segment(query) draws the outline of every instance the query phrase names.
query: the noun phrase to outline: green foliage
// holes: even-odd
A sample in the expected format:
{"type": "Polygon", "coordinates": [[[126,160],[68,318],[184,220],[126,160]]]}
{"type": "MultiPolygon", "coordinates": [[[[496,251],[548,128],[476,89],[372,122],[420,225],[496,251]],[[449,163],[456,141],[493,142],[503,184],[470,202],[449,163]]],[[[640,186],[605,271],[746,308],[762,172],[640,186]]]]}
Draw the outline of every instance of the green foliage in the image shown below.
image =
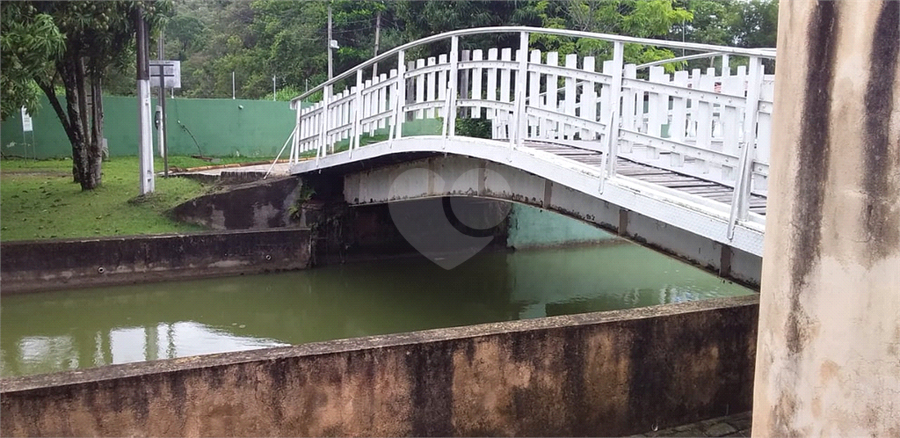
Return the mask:
{"type": "MultiPolygon", "coordinates": [[[[541,19],[544,27],[553,28],[561,28],[648,38],[659,38],[667,36],[675,25],[693,20],[693,14],[684,8],[676,6],[673,0],[626,0],[612,1],[590,0],[570,0],[562,2],[552,2],[544,0],[532,3],[536,13],[541,19]]],[[[559,51],[561,56],[575,52],[583,56],[594,56],[602,60],[611,59],[613,48],[611,43],[592,39],[572,38],[538,34],[531,37],[532,44],[546,51],[559,51]]],[[[625,48],[624,57],[626,62],[639,64],[673,57],[673,52],[667,49],[633,44],[628,44],[625,48]]],[[[667,70],[675,67],[667,66],[667,70]]]]}
{"type": "MultiPolygon", "coordinates": [[[[275,95],[275,100],[280,101],[289,101],[303,93],[302,91],[294,86],[293,85],[284,88],[278,89],[275,95]]],[[[272,93],[268,93],[264,98],[266,100],[272,100],[272,93]]]]}
{"type": "Polygon", "coordinates": [[[469,137],[491,139],[492,137],[492,122],[490,119],[482,118],[456,118],[456,135],[469,137]]]}
{"type": "Polygon", "coordinates": [[[672,33],[672,37],[692,42],[753,48],[764,47],[773,48],[776,44],[778,9],[778,0],[690,0],[688,6],[694,17],[694,21],[684,28],[672,33]]]}
{"type": "Polygon", "coordinates": [[[689,22],[693,20],[693,14],[681,8],[673,8],[673,0],[652,0],[635,2],[633,11],[629,14],[622,17],[622,28],[627,34],[639,37],[651,38],[664,36],[668,34],[674,24],[681,22],[689,22]]]}
{"type": "Polygon", "coordinates": [[[175,51],[169,52],[167,58],[185,61],[190,53],[200,50],[205,46],[205,41],[204,37],[207,33],[206,26],[201,20],[194,16],[186,15],[175,15],[165,24],[165,38],[169,41],[168,46],[170,47],[175,46],[175,51]]]}
{"type": "Polygon", "coordinates": [[[302,219],[303,207],[315,194],[315,190],[312,186],[302,183],[295,188],[296,197],[295,201],[288,209],[289,218],[295,222],[298,222],[302,219]]]}
{"type": "Polygon", "coordinates": [[[54,23],[53,19],[50,15],[37,12],[32,4],[21,2],[1,2],[0,7],[0,62],[4,71],[0,78],[0,93],[2,97],[0,104],[3,120],[15,113],[23,106],[32,114],[38,110],[38,102],[41,91],[34,77],[42,77],[52,74],[53,61],[61,55],[65,48],[65,37],[54,23]]]}
{"type": "Polygon", "coordinates": [[[749,0],[751,1],[736,3],[740,11],[734,14],[729,21],[730,30],[734,37],[734,44],[743,47],[776,47],[777,38],[778,2],[773,0],[749,0]]]}

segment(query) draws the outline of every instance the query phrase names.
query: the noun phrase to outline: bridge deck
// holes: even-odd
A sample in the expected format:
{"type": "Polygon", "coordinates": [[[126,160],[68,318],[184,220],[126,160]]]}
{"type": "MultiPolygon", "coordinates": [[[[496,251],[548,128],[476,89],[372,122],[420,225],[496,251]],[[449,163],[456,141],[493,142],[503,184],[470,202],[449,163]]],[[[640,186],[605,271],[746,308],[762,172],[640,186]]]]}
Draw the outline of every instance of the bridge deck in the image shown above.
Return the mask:
{"type": "MultiPolygon", "coordinates": [[[[630,177],[722,203],[730,205],[733,198],[733,188],[714,182],[668,170],[662,169],[625,158],[617,157],[617,174],[630,177]]],[[[529,140],[524,143],[526,147],[554,154],[590,166],[599,168],[603,163],[601,152],[555,143],[529,140]]],[[[749,207],[750,211],[758,214],[765,215],[767,198],[756,194],[751,194],[749,207]]]]}

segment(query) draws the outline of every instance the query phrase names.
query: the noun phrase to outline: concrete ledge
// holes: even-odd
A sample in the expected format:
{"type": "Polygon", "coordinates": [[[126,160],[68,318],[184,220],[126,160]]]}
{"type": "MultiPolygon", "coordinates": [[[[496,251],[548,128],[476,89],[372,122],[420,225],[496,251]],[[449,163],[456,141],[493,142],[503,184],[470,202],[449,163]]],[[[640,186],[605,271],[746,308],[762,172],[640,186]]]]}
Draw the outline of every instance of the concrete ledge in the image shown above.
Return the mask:
{"type": "Polygon", "coordinates": [[[91,286],[174,279],[298,269],[307,267],[310,259],[310,233],[307,229],[281,228],[272,230],[236,231],[175,235],[133,236],[93,239],[12,242],[0,244],[0,272],[2,276],[2,294],[91,286]]]}
{"type": "Polygon", "coordinates": [[[758,309],[757,295],[663,306],[490,324],[308,344],[297,346],[104,367],[86,370],[0,380],[0,433],[5,436],[275,436],[461,436],[618,436],[684,424],[751,408],[758,309]]]}

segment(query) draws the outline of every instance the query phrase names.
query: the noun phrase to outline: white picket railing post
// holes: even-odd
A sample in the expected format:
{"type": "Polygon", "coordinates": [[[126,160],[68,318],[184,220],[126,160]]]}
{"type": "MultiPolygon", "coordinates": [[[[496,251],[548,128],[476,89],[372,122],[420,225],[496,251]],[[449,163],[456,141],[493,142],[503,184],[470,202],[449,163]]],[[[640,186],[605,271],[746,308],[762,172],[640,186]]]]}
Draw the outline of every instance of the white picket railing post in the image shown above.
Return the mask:
{"type": "Polygon", "coordinates": [[[614,44],[613,65],[614,63],[613,75],[610,88],[611,93],[610,102],[612,108],[609,126],[607,126],[608,140],[607,156],[606,161],[607,166],[604,178],[615,176],[618,153],[619,123],[619,118],[622,93],[624,62],[624,43],[617,40],[614,44]]]}
{"type": "Polygon", "coordinates": [[[396,86],[393,98],[394,113],[389,135],[389,144],[392,145],[393,139],[402,137],[402,122],[405,117],[402,109],[405,103],[406,80],[405,77],[406,72],[405,51],[401,49],[398,53],[398,58],[397,77],[395,85],[396,86]]]}
{"type": "Polygon", "coordinates": [[[349,148],[349,155],[352,159],[352,154],[354,147],[354,141],[356,149],[360,147],[361,129],[362,99],[363,71],[364,70],[360,69],[357,72],[357,80],[356,91],[353,103],[350,107],[354,113],[353,137],[350,139],[349,148]]]}
{"type": "Polygon", "coordinates": [[[293,136],[291,147],[289,163],[292,164],[296,164],[299,160],[299,155],[300,131],[301,125],[302,101],[297,100],[296,103],[296,117],[295,130],[293,136]]]}
{"type": "Polygon", "coordinates": [[[517,54],[519,63],[518,68],[516,86],[514,126],[511,128],[515,130],[515,135],[510,135],[510,139],[515,147],[522,147],[527,133],[527,125],[526,104],[525,100],[526,94],[528,75],[527,77],[528,65],[528,52],[529,34],[526,32],[520,32],[520,46],[517,54]]]}
{"type": "Polygon", "coordinates": [[[729,239],[733,239],[735,228],[739,220],[746,220],[749,216],[749,203],[752,177],[751,179],[752,166],[755,159],[756,133],[756,127],[758,116],[760,95],[763,74],[761,60],[757,57],[750,57],[749,71],[747,89],[746,105],[744,109],[743,139],[737,177],[733,192],[729,223],[728,224],[727,235],[729,239]]]}
{"type": "Polygon", "coordinates": [[[447,131],[444,136],[455,137],[455,126],[457,114],[458,82],[459,52],[459,37],[454,35],[451,39],[450,57],[449,60],[450,64],[448,97],[449,101],[449,107],[445,115],[447,122],[447,131]]]}

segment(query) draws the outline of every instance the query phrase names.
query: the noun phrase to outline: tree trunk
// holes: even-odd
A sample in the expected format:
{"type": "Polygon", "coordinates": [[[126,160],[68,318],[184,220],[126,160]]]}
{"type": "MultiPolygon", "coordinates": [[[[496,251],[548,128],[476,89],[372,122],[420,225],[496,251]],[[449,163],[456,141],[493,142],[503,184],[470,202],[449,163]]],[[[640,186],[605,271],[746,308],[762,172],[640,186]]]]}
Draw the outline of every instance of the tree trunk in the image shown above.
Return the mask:
{"type": "Polygon", "coordinates": [[[90,113],[91,131],[90,140],[87,145],[86,158],[86,167],[83,174],[82,186],[83,190],[89,190],[101,186],[101,180],[102,150],[103,126],[102,99],[100,76],[97,72],[91,72],[90,78],[91,96],[91,109],[90,113]]]}
{"type": "Polygon", "coordinates": [[[73,55],[64,60],[59,72],[66,89],[68,122],[67,130],[72,146],[73,168],[73,176],[76,182],[80,183],[82,190],[91,190],[100,186],[101,180],[101,172],[100,165],[101,153],[100,141],[101,135],[102,118],[95,115],[102,112],[102,103],[97,103],[101,99],[99,78],[95,78],[97,74],[86,74],[84,62],[79,55],[73,55]],[[91,96],[88,98],[87,87],[91,87],[91,96]],[[92,106],[88,109],[89,98],[92,106]]]}
{"type": "MultiPolygon", "coordinates": [[[[66,92],[66,110],[69,122],[66,130],[69,137],[72,148],[73,170],[73,178],[75,183],[82,183],[85,138],[81,122],[83,113],[81,109],[80,97],[77,74],[77,67],[69,56],[61,64],[60,73],[66,92]]],[[[81,188],[84,189],[83,183],[81,188]]]]}
{"type": "Polygon", "coordinates": [[[91,134],[91,111],[88,110],[88,90],[90,78],[86,73],[83,58],[79,57],[74,60],[75,64],[74,67],[76,83],[76,91],[78,98],[77,107],[82,117],[77,119],[80,123],[76,124],[81,132],[81,139],[79,155],[80,159],[77,164],[77,169],[82,190],[91,190],[99,186],[99,175],[94,175],[91,168],[96,167],[99,171],[99,166],[92,165],[94,155],[92,153],[94,141],[91,134]]]}

